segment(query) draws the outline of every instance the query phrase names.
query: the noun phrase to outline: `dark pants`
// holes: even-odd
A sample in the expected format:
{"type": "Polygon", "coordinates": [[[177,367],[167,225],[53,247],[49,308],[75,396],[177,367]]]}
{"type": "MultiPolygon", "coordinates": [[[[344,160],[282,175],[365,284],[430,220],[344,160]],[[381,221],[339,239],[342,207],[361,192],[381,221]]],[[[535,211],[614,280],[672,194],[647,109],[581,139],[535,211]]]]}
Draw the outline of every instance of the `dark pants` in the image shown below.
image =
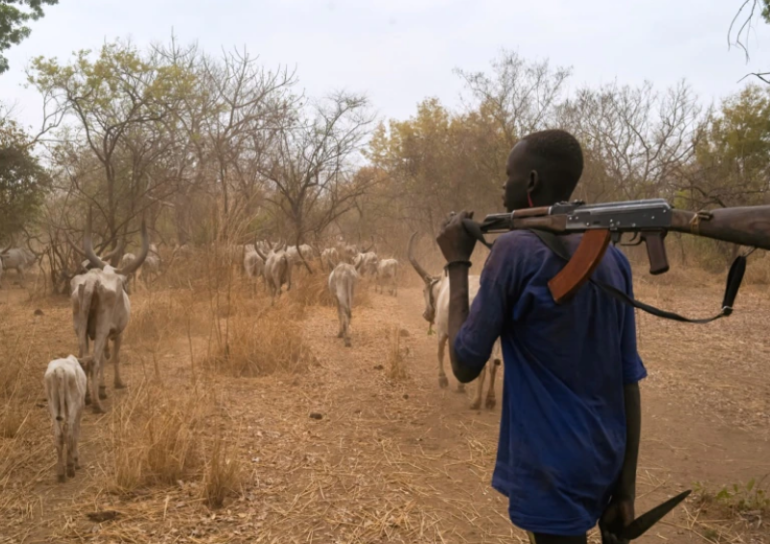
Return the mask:
{"type": "Polygon", "coordinates": [[[587,544],[587,535],[585,534],[578,536],[569,536],[551,535],[539,533],[526,532],[529,538],[530,544],[587,544]]]}

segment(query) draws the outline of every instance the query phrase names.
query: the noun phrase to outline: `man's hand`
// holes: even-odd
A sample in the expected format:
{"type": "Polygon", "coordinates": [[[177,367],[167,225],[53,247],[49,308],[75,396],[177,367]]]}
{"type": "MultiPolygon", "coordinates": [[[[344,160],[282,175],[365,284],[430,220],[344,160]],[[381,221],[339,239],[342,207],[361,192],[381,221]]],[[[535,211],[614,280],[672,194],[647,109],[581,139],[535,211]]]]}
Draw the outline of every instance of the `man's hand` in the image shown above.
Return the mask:
{"type": "Polygon", "coordinates": [[[466,230],[462,224],[463,219],[473,219],[473,212],[462,211],[457,214],[453,212],[448,215],[437,238],[437,242],[447,262],[460,261],[469,261],[474,249],[476,241],[466,230]]]}
{"type": "Polygon", "coordinates": [[[634,500],[629,498],[617,499],[613,498],[599,521],[599,526],[603,544],[627,544],[629,540],[619,538],[619,535],[624,527],[628,526],[634,519],[634,500]]]}

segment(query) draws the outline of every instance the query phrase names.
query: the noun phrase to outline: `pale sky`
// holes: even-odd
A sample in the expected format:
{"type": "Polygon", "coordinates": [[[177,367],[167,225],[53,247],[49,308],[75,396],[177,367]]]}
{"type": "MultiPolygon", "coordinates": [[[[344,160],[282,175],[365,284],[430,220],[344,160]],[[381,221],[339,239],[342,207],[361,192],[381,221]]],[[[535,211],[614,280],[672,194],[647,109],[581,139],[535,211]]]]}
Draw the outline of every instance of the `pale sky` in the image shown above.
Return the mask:
{"type": "Polygon", "coordinates": [[[59,5],[47,8],[45,18],[32,24],[32,36],[6,53],[12,69],[0,77],[0,102],[14,106],[14,116],[25,124],[39,124],[41,102],[34,91],[21,88],[28,59],[40,55],[65,59],[75,50],[99,47],[105,41],[130,37],[137,45],[168,41],[173,30],[181,44],[195,41],[210,54],[238,46],[260,56],[266,66],[288,65],[297,70],[301,85],[311,97],[339,89],[367,93],[380,116],[404,118],[414,113],[417,102],[434,95],[450,106],[458,106],[462,84],[452,69],[485,70],[501,48],[516,50],[526,59],[549,59],[553,66],[572,66],[571,88],[612,82],[638,84],[647,79],[661,89],[684,77],[706,104],[741,89],[738,80],[748,72],[770,67],[770,25],[759,24],[752,33],[750,62],[736,49],[728,50],[726,37],[729,24],[742,0],[547,0],[526,2],[519,0],[216,0],[61,0],[59,5]]]}

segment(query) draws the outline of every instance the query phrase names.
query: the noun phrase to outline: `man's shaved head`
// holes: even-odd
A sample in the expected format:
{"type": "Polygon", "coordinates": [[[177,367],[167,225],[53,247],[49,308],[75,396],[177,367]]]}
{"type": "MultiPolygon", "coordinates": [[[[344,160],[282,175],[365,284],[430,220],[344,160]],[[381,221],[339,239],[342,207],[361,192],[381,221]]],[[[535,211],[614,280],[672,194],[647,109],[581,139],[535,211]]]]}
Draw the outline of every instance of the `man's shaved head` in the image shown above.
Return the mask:
{"type": "Polygon", "coordinates": [[[545,130],[527,135],[514,146],[509,155],[507,166],[507,182],[505,188],[504,204],[509,211],[529,207],[530,201],[535,206],[547,206],[560,201],[569,200],[582,173],[583,165],[583,158],[581,146],[574,136],[563,130],[545,130]]]}

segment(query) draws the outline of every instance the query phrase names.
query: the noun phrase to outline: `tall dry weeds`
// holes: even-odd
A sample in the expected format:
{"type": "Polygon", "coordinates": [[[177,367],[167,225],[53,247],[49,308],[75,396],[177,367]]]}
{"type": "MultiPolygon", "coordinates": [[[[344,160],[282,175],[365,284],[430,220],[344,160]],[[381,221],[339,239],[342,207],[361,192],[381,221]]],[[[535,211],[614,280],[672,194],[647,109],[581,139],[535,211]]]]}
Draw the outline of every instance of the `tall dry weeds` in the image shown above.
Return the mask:
{"type": "Polygon", "coordinates": [[[219,432],[213,439],[203,478],[203,497],[209,507],[213,509],[217,509],[222,507],[226,498],[240,493],[243,479],[243,467],[235,449],[224,442],[219,432]]]}
{"type": "Polygon", "coordinates": [[[229,318],[229,336],[226,343],[222,342],[213,343],[209,355],[204,362],[204,366],[217,372],[236,377],[252,377],[271,374],[275,372],[299,372],[305,369],[312,360],[312,354],[302,334],[302,326],[298,319],[298,306],[288,301],[279,301],[276,305],[259,310],[252,314],[241,311],[229,318]]]}
{"type": "Polygon", "coordinates": [[[44,397],[43,376],[47,362],[42,352],[44,348],[39,338],[39,325],[37,321],[30,321],[26,309],[16,312],[9,308],[5,313],[6,325],[25,323],[20,328],[0,328],[0,489],[14,471],[30,462],[34,454],[40,453],[37,448],[33,453],[32,448],[37,446],[42,442],[38,435],[33,441],[29,435],[35,426],[37,431],[44,432],[40,423],[46,419],[47,413],[43,416],[35,405],[36,399],[44,397]]]}
{"type": "Polygon", "coordinates": [[[110,413],[108,446],[112,454],[112,463],[107,469],[107,475],[113,489],[120,492],[129,492],[141,487],[153,485],[171,485],[181,480],[196,479],[202,465],[201,441],[204,430],[203,420],[208,403],[202,397],[203,391],[172,390],[153,383],[143,382],[124,401],[115,405],[110,413]]]}

